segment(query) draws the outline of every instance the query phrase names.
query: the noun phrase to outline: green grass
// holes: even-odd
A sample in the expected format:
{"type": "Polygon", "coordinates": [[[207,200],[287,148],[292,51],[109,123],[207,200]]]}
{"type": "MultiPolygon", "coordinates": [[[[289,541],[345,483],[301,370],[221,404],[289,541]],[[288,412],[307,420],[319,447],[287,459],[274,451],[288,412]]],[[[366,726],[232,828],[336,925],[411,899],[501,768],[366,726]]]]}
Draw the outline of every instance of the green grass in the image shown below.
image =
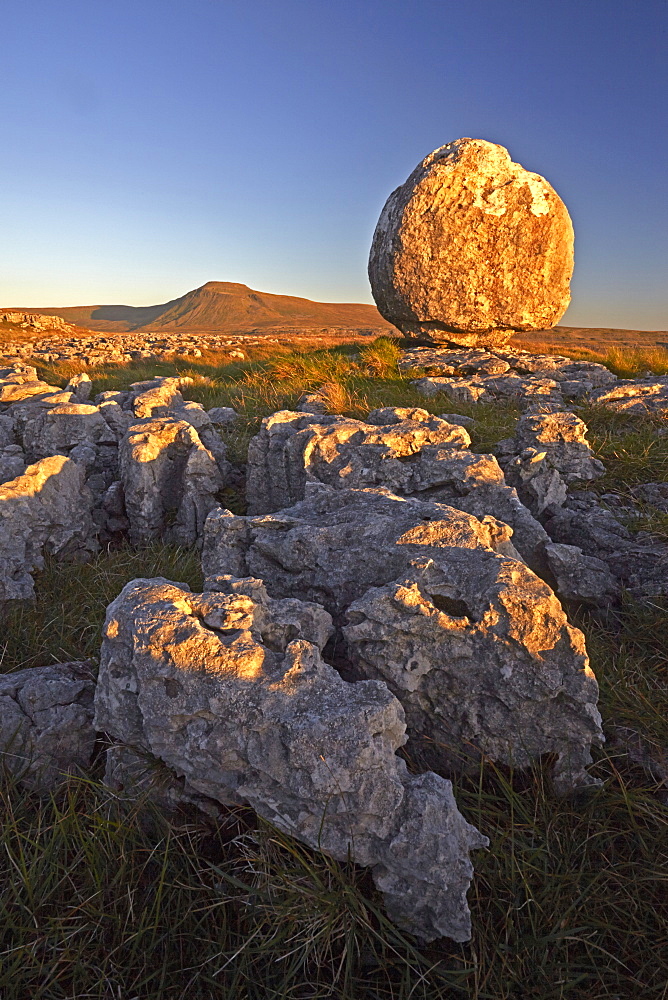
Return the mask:
{"type": "Polygon", "coordinates": [[[594,771],[605,781],[604,789],[581,803],[555,803],[545,789],[540,769],[518,777],[488,765],[478,778],[456,783],[459,807],[491,837],[489,852],[475,852],[476,873],[469,897],[473,918],[473,941],[463,946],[444,940],[419,948],[389,923],[367,872],[323,857],[256,820],[247,809],[230,814],[228,826],[214,831],[190,818],[177,825],[155,818],[150,832],[138,811],[124,811],[98,781],[71,779],[66,794],[43,803],[17,788],[9,778],[0,783],[0,873],[3,889],[0,911],[0,994],[3,1000],[136,997],[165,1000],[190,997],[268,997],[415,998],[533,998],[547,1000],[665,996],[668,919],[665,872],[668,811],[658,807],[646,777],[613,754],[601,755],[594,771]]]}
{"type": "MultiPolygon", "coordinates": [[[[464,946],[445,940],[421,948],[390,924],[367,871],[323,857],[256,820],[249,809],[233,810],[219,829],[190,814],[171,821],[122,804],[101,782],[102,757],[88,777],[72,778],[65,793],[44,802],[19,787],[9,775],[0,775],[0,994],[1,1000],[266,1000],[303,1000],[330,997],[352,1000],[614,1000],[668,998],[668,809],[653,760],[663,761],[668,749],[667,598],[639,604],[628,602],[606,614],[574,610],[574,623],[583,629],[601,690],[600,707],[610,743],[596,754],[595,771],[603,788],[580,801],[555,801],[546,784],[546,766],[519,775],[486,763],[478,774],[455,782],[459,809],[491,839],[489,851],[474,852],[475,877],[469,894],[474,939],[464,946]],[[614,737],[617,726],[636,734],[649,764],[630,756],[614,737]]],[[[177,360],[176,365],[131,365],[95,372],[96,392],[176,369],[197,378],[185,395],[210,405],[234,405],[242,422],[225,433],[232,458],[243,463],[248,441],[264,414],[293,405],[304,391],[319,391],[332,410],[359,417],[378,405],[422,406],[432,412],[457,411],[474,417],[473,446],[481,452],[512,432],[519,411],[507,406],[458,407],[441,397],[423,400],[396,369],[397,344],[386,338],[371,344],[252,358],[246,363],[217,367],[213,359],[177,360]]],[[[0,672],[72,658],[96,658],[105,608],[129,578],[160,575],[200,588],[199,562],[195,553],[158,545],[137,553],[125,548],[103,553],[84,568],[49,562],[36,580],[36,603],[10,609],[0,624],[0,672]]],[[[663,421],[579,408],[596,451],[609,471],[590,488],[619,493],[640,482],[668,480],[668,438],[659,435],[663,421]]],[[[42,373],[55,381],[68,373],[53,368],[42,373]]]]}
{"type": "Polygon", "coordinates": [[[46,557],[44,570],[36,577],[36,598],[34,602],[15,602],[0,613],[0,674],[21,668],[80,659],[98,659],[100,635],[106,608],[129,580],[140,577],[164,576],[174,581],[187,583],[193,590],[201,590],[202,576],[199,557],[195,551],[160,545],[154,545],[137,551],[125,547],[102,553],[86,565],[70,565],[57,562],[52,557],[46,557]]]}

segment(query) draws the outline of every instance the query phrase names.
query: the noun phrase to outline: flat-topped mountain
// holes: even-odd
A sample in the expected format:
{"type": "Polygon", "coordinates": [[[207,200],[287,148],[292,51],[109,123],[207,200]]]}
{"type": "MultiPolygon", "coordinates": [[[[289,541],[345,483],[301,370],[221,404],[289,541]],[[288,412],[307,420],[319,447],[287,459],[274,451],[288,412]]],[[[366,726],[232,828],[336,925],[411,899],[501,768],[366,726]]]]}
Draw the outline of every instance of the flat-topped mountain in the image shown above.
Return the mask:
{"type": "Polygon", "coordinates": [[[121,332],[140,330],[219,331],[227,334],[287,327],[331,327],[393,329],[373,305],[349,303],[322,303],[299,297],[259,292],[241,283],[212,281],[169,302],[153,306],[99,305],[88,306],[31,308],[30,313],[55,315],[79,326],[98,331],[121,332]]]}

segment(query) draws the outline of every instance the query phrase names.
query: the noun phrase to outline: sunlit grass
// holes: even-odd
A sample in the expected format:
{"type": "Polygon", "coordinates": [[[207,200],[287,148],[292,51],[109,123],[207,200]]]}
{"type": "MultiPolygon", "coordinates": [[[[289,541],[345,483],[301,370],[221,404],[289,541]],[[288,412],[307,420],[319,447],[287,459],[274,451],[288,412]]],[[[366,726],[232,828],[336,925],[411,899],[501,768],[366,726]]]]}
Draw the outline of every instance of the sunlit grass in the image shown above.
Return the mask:
{"type": "Polygon", "coordinates": [[[590,361],[604,365],[620,378],[627,379],[637,378],[647,374],[663,376],[668,374],[668,349],[660,346],[632,347],[611,346],[587,347],[582,345],[558,343],[547,341],[534,341],[530,339],[516,345],[512,341],[510,346],[519,346],[534,353],[569,357],[575,360],[590,361]]]}
{"type": "MultiPolygon", "coordinates": [[[[596,754],[594,773],[603,780],[603,789],[577,802],[554,800],[542,766],[520,775],[485,763],[479,774],[455,781],[459,809],[490,838],[490,850],[474,852],[475,875],[469,897],[473,918],[473,940],[465,946],[443,940],[422,948],[390,924],[367,871],[328,859],[257,821],[249,809],[235,810],[217,830],[190,814],[176,822],[123,807],[100,783],[101,759],[89,778],[73,778],[58,800],[40,801],[5,774],[0,780],[0,992],[1,1000],[266,1000],[304,1000],[329,996],[346,1000],[619,1000],[668,998],[668,814],[658,771],[629,756],[613,737],[618,726],[636,734],[648,757],[660,759],[668,747],[668,599],[628,602],[608,613],[573,610],[574,623],[583,629],[601,691],[600,707],[609,744],[596,754]]],[[[241,420],[222,432],[233,462],[244,464],[249,439],[267,413],[294,406],[303,392],[316,392],[329,410],[360,418],[377,406],[420,406],[433,413],[457,412],[474,417],[473,447],[482,452],[512,433],[520,411],[508,405],[455,406],[443,395],[424,400],[397,369],[398,344],[389,337],[370,343],[301,351],[279,348],[239,363],[212,357],[106,367],[95,371],[95,392],[174,371],[195,378],[183,394],[204,404],[234,406],[241,420]]],[[[0,623],[0,672],[64,660],[97,657],[105,608],[130,578],[159,575],[201,588],[199,560],[195,552],[158,545],[137,552],[125,547],[103,553],[83,568],[49,561],[36,580],[36,602],[8,609],[0,623]]],[[[579,407],[594,447],[608,471],[589,488],[621,494],[641,482],[668,480],[668,436],[660,435],[666,421],[579,407]]],[[[61,365],[41,370],[52,381],[69,377],[61,365]]],[[[241,499],[232,491],[223,501],[235,508],[241,499]]]]}

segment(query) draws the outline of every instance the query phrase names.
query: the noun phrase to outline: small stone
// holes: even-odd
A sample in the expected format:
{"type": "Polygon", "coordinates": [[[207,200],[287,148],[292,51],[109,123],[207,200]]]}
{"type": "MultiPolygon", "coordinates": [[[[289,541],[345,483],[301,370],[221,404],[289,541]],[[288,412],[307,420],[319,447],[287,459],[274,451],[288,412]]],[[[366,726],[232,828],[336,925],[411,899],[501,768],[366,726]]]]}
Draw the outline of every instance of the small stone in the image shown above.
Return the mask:
{"type": "Polygon", "coordinates": [[[618,580],[614,577],[606,563],[598,558],[584,555],[581,549],[572,545],[549,543],[545,548],[548,563],[557,583],[557,591],[561,597],[567,600],[575,600],[599,606],[606,606],[619,599],[621,591],[618,580]]]}

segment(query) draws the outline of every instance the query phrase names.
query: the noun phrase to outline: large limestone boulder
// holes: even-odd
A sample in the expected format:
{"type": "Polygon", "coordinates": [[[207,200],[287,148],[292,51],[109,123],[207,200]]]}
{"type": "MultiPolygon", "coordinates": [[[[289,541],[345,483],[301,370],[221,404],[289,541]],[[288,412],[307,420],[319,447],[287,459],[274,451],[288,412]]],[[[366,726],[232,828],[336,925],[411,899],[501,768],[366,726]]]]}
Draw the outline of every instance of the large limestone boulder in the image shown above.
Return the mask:
{"type": "Polygon", "coordinates": [[[91,515],[92,497],[85,484],[85,470],[71,459],[59,455],[45,458],[28,467],[22,475],[0,486],[0,602],[17,599],[28,599],[34,596],[32,572],[42,568],[44,552],[62,559],[85,561],[96,551],[95,528],[91,515]]]}
{"type": "MultiPolygon", "coordinates": [[[[328,615],[314,604],[269,599],[259,581],[227,578],[216,582],[225,592],[192,594],[184,586],[161,579],[132,581],[108,608],[95,701],[95,726],[118,742],[127,762],[128,747],[157,756],[181,783],[184,794],[225,803],[246,802],[278,828],[333,857],[370,866],[392,920],[425,941],[446,935],[460,942],[470,938],[470,916],[465,896],[472,874],[469,852],[488,841],[458,813],[450,782],[432,773],[411,775],[395,751],[406,741],[403,709],[381,681],[346,682],[320,656],[320,646],[330,630],[328,615]]],[[[117,759],[112,748],[108,776],[118,781],[117,759]]]]}
{"type": "Polygon", "coordinates": [[[589,745],[602,739],[597,708],[597,685],[588,663],[582,633],[572,628],[551,589],[514,555],[505,525],[488,516],[481,519],[444,505],[397,497],[382,490],[339,490],[310,484],[303,502],[275,514],[244,518],[219,509],[207,519],[202,564],[212,586],[218,573],[262,577],[270,595],[318,600],[332,614],[345,635],[349,655],[341,667],[353,676],[383,678],[406,708],[409,733],[421,746],[440,744],[445,765],[480,754],[523,768],[546,752],[559,755],[553,777],[558,791],[564,792],[590,783],[583,767],[590,762],[589,745]]]}
{"type": "Polygon", "coordinates": [[[86,662],[71,662],[27,669],[0,676],[0,764],[19,777],[23,785],[48,795],[65,774],[84,770],[89,764],[94,750],[95,734],[92,723],[93,711],[94,682],[91,663],[86,662]]]}
{"type": "Polygon", "coordinates": [[[563,202],[545,179],[513,162],[504,146],[466,137],[439,148],[424,159],[405,182],[391,194],[381,214],[370,251],[369,274],[373,296],[381,314],[409,337],[429,342],[468,346],[493,346],[505,344],[515,331],[550,328],[561,318],[570,301],[569,286],[573,268],[573,226],[563,202]]]}

